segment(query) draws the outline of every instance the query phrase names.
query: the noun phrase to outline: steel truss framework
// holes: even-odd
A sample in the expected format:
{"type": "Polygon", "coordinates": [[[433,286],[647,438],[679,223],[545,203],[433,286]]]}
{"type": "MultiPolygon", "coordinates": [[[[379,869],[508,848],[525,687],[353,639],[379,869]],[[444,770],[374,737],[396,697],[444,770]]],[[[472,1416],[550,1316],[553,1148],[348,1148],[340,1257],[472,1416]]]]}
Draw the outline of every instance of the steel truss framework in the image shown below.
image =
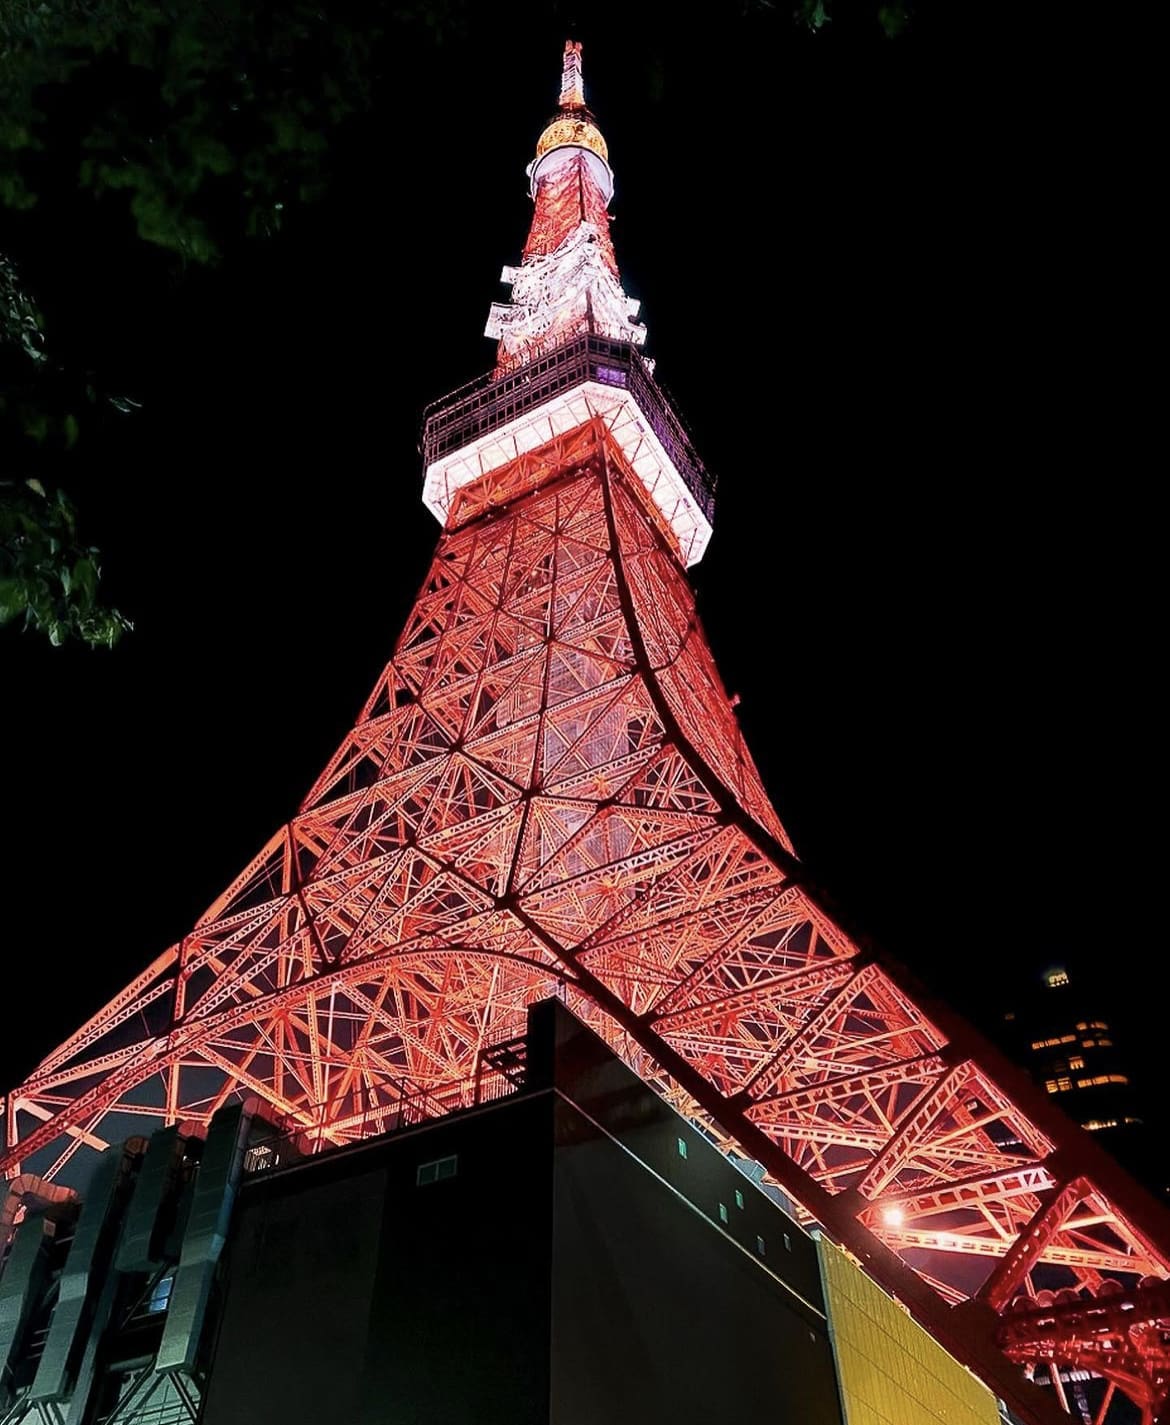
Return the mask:
{"type": "MultiPolygon", "coordinates": [[[[312,1143],[340,1144],[473,1101],[485,1050],[524,1033],[526,1005],[554,993],[727,1149],[759,1162],[804,1215],[844,1245],[946,1345],[1034,1425],[1050,1420],[1051,1403],[1008,1360],[1087,1368],[1138,1403],[1148,1425],[1166,1408],[1170,1226],[1162,1209],[949,1009],[930,1000],[896,964],[855,940],[808,881],[762,785],[700,627],[677,540],[600,415],[586,414],[572,428],[458,489],[426,580],[392,656],[354,726],[300,807],[180,943],[163,954],[3,1100],[3,1173],[69,1181],[85,1154],[170,1122],[194,1132],[233,1096],[254,1094],[312,1143]]],[[[574,160],[540,185],[525,261],[539,263],[588,224],[615,282],[605,206],[585,160],[574,160]]],[[[591,302],[577,326],[542,328],[536,351],[591,330],[591,302]]]]}
{"type": "Polygon", "coordinates": [[[498,338],[496,375],[516,370],[585,330],[642,345],[647,331],[634,320],[639,304],[627,297],[620,284],[610,233],[606,201],[592,175],[585,154],[561,158],[556,167],[538,177],[536,207],[531,231],[519,269],[506,269],[502,278],[512,284],[511,303],[493,305],[485,334],[498,338]]]}
{"type": "MultiPolygon", "coordinates": [[[[446,533],[396,650],[361,715],[295,816],[177,944],[41,1065],[7,1100],[5,1173],[63,1174],[74,1155],[169,1121],[202,1124],[235,1093],[254,1093],[320,1142],[337,1144],[377,1131],[420,1094],[438,1111],[469,1102],[482,1050],[523,1031],[526,1004],[554,992],[730,1148],[759,1160],[808,1215],[860,1254],[918,1310],[924,1278],[936,1303],[976,1297],[998,1310],[1052,1282],[1092,1297],[1109,1280],[1131,1289],[1167,1270],[1167,1255],[1143,1224],[1144,1200],[1080,1132],[1001,1084],[969,1034],[922,1010],[896,970],[857,947],[809,890],[735,723],[674,550],[599,419],[495,474],[481,502],[466,497],[446,533]]],[[[1163,1392],[1164,1348],[1128,1339],[1122,1380],[1102,1344],[1092,1364],[1135,1397],[1163,1392]]]]}
{"type": "Polygon", "coordinates": [[[533,221],[521,261],[531,263],[534,258],[552,255],[570,238],[587,224],[602,262],[617,281],[618,267],[609,229],[610,221],[605,198],[591,178],[585,157],[580,154],[538,181],[539,193],[533,221]]]}

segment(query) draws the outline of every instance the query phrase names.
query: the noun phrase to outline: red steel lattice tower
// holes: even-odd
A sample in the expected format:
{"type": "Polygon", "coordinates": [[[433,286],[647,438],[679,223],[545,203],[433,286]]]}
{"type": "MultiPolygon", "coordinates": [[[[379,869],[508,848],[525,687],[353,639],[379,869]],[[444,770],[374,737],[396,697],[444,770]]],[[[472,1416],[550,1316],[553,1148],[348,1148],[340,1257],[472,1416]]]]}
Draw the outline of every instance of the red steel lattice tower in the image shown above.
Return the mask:
{"type": "Polygon", "coordinates": [[[938,1337],[1033,1425],[1050,1420],[1061,1367],[1084,1367],[1110,1382],[1096,1420],[1107,1420],[1115,1391],[1138,1403],[1147,1423],[1166,1417],[1169,1233],[1163,1210],[958,1017],[928,998],[897,965],[851,936],[807,878],[763,787],[706,644],[685,571],[701,557],[712,527],[713,487],[641,349],[645,334],[622,287],[607,224],[612,178],[605,142],[583,99],[579,45],[566,46],[560,104],[528,169],[535,211],[520,267],[504,269],[512,301],[492,307],[486,333],[499,341],[493,371],[427,411],[424,500],[443,526],[431,567],[393,654],[357,721],[295,814],[195,925],[3,1100],[3,1169],[14,1192],[26,1175],[68,1182],[91,1151],[169,1122],[196,1129],[232,1096],[255,1095],[316,1144],[338,1144],[469,1103],[482,1088],[491,1048],[523,1034],[527,1004],[555,993],[730,1151],[757,1161],[804,1215],[844,1245],[938,1337]],[[1050,1370],[1055,1390],[1043,1394],[1012,1361],[1050,1370]]]}

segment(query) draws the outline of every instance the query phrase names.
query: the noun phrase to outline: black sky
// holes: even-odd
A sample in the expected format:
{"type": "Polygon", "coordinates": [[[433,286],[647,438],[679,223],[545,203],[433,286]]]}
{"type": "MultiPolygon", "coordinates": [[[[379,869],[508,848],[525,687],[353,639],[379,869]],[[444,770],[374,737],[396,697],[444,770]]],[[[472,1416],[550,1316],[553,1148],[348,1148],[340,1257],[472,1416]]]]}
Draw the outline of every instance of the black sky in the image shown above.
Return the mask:
{"type": "MultiPolygon", "coordinates": [[[[720,484],[714,539],[693,577],[706,630],[763,776],[797,849],[871,936],[976,1016],[1050,962],[1106,967],[1139,1032],[1159,1023],[1167,985],[1148,826],[1157,824],[1152,505],[1118,439],[1133,400],[1115,334],[1141,283],[1142,254],[1125,233],[1125,178],[1088,101],[1061,69],[989,72],[974,37],[926,18],[894,45],[846,20],[814,37],[774,10],[719,11],[702,24],[602,10],[577,16],[589,101],[609,142],[616,181],[613,236],[626,290],[641,300],[649,347],[720,484]]],[[[556,98],[560,49],[571,23],[549,7],[488,7],[446,46],[404,51],[380,95],[379,118],[336,155],[332,196],[220,270],[179,273],[103,218],[78,225],[46,210],[13,221],[11,246],[50,320],[79,333],[145,404],[76,462],[74,493],[105,559],[106,587],[137,627],[112,654],[50,649],[6,630],[0,640],[5,730],[0,1080],[9,1085],[190,925],[295,807],[355,716],[396,639],[438,534],[419,502],[418,422],[423,405],[489,367],[493,348],[480,334],[503,264],[517,261],[530,214],[523,171],[556,98]]]]}

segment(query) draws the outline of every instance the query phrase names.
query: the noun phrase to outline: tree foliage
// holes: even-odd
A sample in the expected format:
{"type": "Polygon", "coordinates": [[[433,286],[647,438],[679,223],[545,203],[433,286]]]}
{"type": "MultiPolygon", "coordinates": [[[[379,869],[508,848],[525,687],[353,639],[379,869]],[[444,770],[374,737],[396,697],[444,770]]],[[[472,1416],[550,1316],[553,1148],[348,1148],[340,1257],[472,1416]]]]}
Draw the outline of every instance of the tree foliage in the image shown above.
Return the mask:
{"type": "MultiPolygon", "coordinates": [[[[124,205],[137,238],[190,264],[216,263],[236,238],[273,236],[287,207],[319,198],[327,187],[329,148],[347,122],[368,108],[377,65],[374,51],[391,27],[449,24],[455,11],[448,5],[324,9],[300,0],[218,0],[171,3],[167,0],[8,0],[0,46],[0,206],[23,211],[81,194],[109,206],[124,205]]],[[[7,256],[0,254],[0,427],[18,462],[0,489],[0,621],[44,632],[55,645],[76,637],[94,645],[111,645],[131,624],[97,599],[98,551],[78,542],[75,505],[62,489],[74,450],[98,408],[132,412],[138,401],[102,391],[102,376],[50,355],[40,312],[7,256]]]]}
{"type": "Polygon", "coordinates": [[[19,484],[8,482],[0,485],[0,625],[24,617],[24,626],[42,632],[55,647],[74,637],[92,646],[111,647],[131,625],[117,610],[103,606],[96,595],[100,573],[97,549],[79,543],[74,505],[60,488],[50,495],[35,477],[19,484]]]}
{"type": "Polygon", "coordinates": [[[368,109],[387,36],[420,28],[444,34],[458,22],[457,0],[415,5],[344,0],[327,6],[300,0],[52,0],[10,0],[7,35],[0,53],[0,158],[0,201],[18,208],[36,203],[47,177],[37,157],[72,155],[72,177],[82,189],[97,195],[123,194],[140,237],[198,262],[214,261],[234,234],[265,235],[278,229],[286,206],[321,196],[327,184],[327,151],[347,122],[368,109]]]}
{"type": "MultiPolygon", "coordinates": [[[[29,474],[22,479],[0,481],[0,625],[23,619],[23,627],[45,634],[55,647],[74,637],[92,646],[111,647],[132,624],[117,611],[98,601],[99,550],[79,543],[75,506],[62,488],[48,489],[39,477],[29,474]]],[[[47,350],[41,314],[24,289],[12,263],[0,254],[0,426],[10,438],[9,445],[27,460],[32,450],[48,451],[44,466],[57,465],[78,441],[78,405],[98,400],[92,387],[82,396],[71,374],[58,367],[47,350]]],[[[123,398],[106,398],[112,403],[128,408],[123,398]]]]}

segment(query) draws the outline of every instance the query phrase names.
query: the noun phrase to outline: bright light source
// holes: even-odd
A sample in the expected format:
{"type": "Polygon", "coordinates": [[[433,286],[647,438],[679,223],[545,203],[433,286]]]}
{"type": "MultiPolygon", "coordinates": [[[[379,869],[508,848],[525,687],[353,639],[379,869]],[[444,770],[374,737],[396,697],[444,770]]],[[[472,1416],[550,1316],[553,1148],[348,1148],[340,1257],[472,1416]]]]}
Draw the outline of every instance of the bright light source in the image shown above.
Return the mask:
{"type": "Polygon", "coordinates": [[[904,1218],[904,1214],[901,1208],[895,1206],[891,1206],[882,1209],[882,1220],[887,1226],[896,1227],[902,1225],[904,1218]]]}

